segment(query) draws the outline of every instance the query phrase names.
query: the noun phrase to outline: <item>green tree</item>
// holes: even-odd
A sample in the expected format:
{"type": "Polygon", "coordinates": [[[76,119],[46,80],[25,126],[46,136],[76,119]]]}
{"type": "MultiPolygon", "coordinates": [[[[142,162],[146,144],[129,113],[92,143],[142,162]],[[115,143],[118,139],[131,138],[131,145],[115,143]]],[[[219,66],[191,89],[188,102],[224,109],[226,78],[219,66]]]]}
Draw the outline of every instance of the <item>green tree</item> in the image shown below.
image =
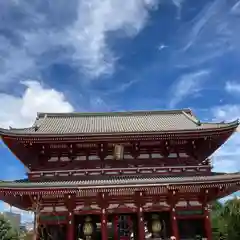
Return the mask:
{"type": "Polygon", "coordinates": [[[223,239],[230,240],[239,240],[240,238],[240,199],[236,198],[233,199],[228,201],[223,204],[219,202],[214,202],[212,206],[212,211],[211,218],[212,222],[213,238],[215,240],[223,239]]]}
{"type": "Polygon", "coordinates": [[[224,207],[219,201],[216,201],[212,203],[212,211],[211,216],[212,228],[213,238],[214,240],[218,240],[221,238],[225,239],[222,237],[226,235],[226,231],[225,226],[226,225],[225,220],[226,219],[222,218],[222,214],[224,207]]]}
{"type": "Polygon", "coordinates": [[[3,240],[19,240],[19,234],[17,230],[12,226],[10,221],[3,215],[1,213],[0,218],[0,239],[3,240]]]}
{"type": "Polygon", "coordinates": [[[236,198],[233,199],[228,201],[224,204],[224,208],[222,214],[222,218],[224,218],[226,222],[226,228],[228,239],[235,240],[236,240],[240,239],[240,199],[236,198]]]}

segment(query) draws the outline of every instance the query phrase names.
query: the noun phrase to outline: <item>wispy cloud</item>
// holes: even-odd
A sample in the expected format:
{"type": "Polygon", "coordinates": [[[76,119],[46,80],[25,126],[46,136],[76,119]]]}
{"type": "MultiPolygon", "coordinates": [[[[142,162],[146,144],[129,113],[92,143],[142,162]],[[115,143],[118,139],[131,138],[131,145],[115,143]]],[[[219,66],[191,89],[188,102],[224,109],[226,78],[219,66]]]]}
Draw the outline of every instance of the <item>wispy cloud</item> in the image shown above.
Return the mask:
{"type": "Polygon", "coordinates": [[[125,82],[121,84],[117,85],[117,87],[106,92],[105,95],[109,95],[122,93],[129,89],[130,88],[135,84],[139,82],[139,80],[130,80],[129,82],[125,82]]]}
{"type": "Polygon", "coordinates": [[[57,55],[55,61],[59,62],[62,56],[64,61],[69,61],[89,78],[97,78],[103,75],[113,73],[118,57],[110,47],[108,43],[109,37],[117,32],[126,37],[134,37],[143,29],[147,22],[149,17],[149,12],[157,8],[159,0],[129,0],[127,4],[122,4],[122,0],[73,0],[70,5],[66,0],[57,5],[45,0],[41,3],[22,1],[5,1],[0,4],[0,14],[4,16],[8,24],[0,23],[0,28],[5,32],[11,31],[12,35],[15,35],[15,43],[7,34],[0,36],[0,83],[14,81],[20,78],[24,79],[33,72],[36,76],[40,72],[42,65],[48,65],[53,60],[41,61],[42,55],[55,49],[62,48],[68,49],[63,56],[57,55]],[[14,15],[19,13],[22,18],[15,20],[14,15]]]}
{"type": "Polygon", "coordinates": [[[183,4],[185,0],[172,0],[172,3],[176,6],[177,10],[177,19],[180,19],[181,17],[182,4],[183,4]]]}
{"type": "Polygon", "coordinates": [[[197,93],[202,89],[202,84],[206,81],[208,76],[211,72],[207,70],[203,70],[199,71],[185,74],[181,76],[177,79],[175,83],[173,83],[170,93],[170,97],[169,108],[173,108],[184,99],[197,93]]]}
{"type": "Polygon", "coordinates": [[[240,15],[240,1],[237,1],[233,6],[231,9],[231,11],[233,14],[240,15]]]}
{"type": "Polygon", "coordinates": [[[240,51],[239,37],[240,27],[238,23],[239,14],[237,13],[240,5],[235,2],[234,5],[231,1],[221,0],[216,0],[212,1],[207,1],[202,8],[199,8],[199,12],[192,20],[187,22],[181,26],[180,31],[181,44],[179,45],[179,49],[175,53],[173,59],[178,63],[175,65],[181,65],[183,68],[195,65],[200,65],[212,61],[221,57],[226,53],[230,53],[235,54],[240,51]]]}
{"type": "Polygon", "coordinates": [[[225,90],[230,93],[232,93],[239,94],[240,92],[240,83],[232,81],[227,81],[229,82],[226,82],[225,86],[225,90]]]}
{"type": "Polygon", "coordinates": [[[192,28],[189,35],[189,40],[185,47],[184,46],[184,50],[186,50],[192,46],[192,45],[201,33],[205,26],[218,11],[221,7],[222,8],[223,1],[221,0],[215,0],[215,1],[209,4],[204,8],[194,20],[192,24],[192,28]]]}
{"type": "Polygon", "coordinates": [[[72,28],[69,29],[69,41],[75,47],[75,52],[73,56],[76,61],[80,62],[85,72],[93,77],[97,77],[103,74],[111,74],[114,70],[114,64],[118,57],[114,53],[108,46],[107,41],[108,34],[116,31],[120,31],[127,37],[134,37],[140,32],[147,22],[149,11],[157,7],[158,1],[154,0],[132,0],[128,1],[128,4],[122,4],[122,0],[117,0],[113,1],[109,0],[92,0],[90,1],[83,1],[79,3],[78,12],[78,17],[72,28]]]}

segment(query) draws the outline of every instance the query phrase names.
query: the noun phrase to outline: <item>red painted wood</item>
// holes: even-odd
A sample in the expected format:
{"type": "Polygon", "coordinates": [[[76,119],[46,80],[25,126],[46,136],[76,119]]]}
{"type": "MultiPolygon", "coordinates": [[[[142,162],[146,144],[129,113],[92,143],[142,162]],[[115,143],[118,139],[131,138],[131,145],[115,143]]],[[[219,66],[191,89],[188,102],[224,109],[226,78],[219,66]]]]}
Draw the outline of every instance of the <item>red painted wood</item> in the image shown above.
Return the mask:
{"type": "Polygon", "coordinates": [[[105,240],[109,239],[108,238],[108,235],[107,222],[106,210],[104,209],[102,209],[101,214],[101,234],[102,238],[100,239],[105,240]]]}
{"type": "Polygon", "coordinates": [[[180,220],[183,219],[183,220],[186,219],[202,219],[205,217],[202,215],[191,215],[187,216],[177,216],[176,218],[180,220]]]}
{"type": "Polygon", "coordinates": [[[117,160],[103,160],[105,161],[97,160],[93,160],[89,161],[85,160],[79,161],[81,160],[67,161],[46,162],[41,165],[35,163],[35,165],[32,164],[31,171],[58,170],[65,170],[84,169],[82,170],[91,169],[100,169],[103,163],[105,168],[118,168],[139,167],[161,167],[165,166],[167,167],[176,166],[197,165],[205,159],[201,159],[197,160],[191,157],[165,157],[161,158],[156,158],[134,159],[126,159],[115,161],[117,160]]]}
{"type": "Polygon", "coordinates": [[[56,144],[57,142],[62,143],[66,143],[70,144],[74,142],[81,143],[90,143],[88,144],[97,143],[108,143],[106,142],[115,143],[119,143],[129,141],[147,141],[145,140],[153,141],[157,141],[157,140],[161,141],[170,138],[173,140],[180,140],[209,138],[214,137],[218,139],[223,138],[224,140],[234,132],[237,126],[233,126],[226,129],[219,128],[218,130],[214,129],[206,129],[208,130],[201,129],[197,131],[191,131],[193,132],[185,131],[165,132],[153,133],[151,132],[142,134],[142,133],[132,135],[116,134],[107,135],[105,134],[97,136],[93,135],[82,136],[78,135],[67,135],[59,137],[55,135],[51,136],[51,135],[46,136],[40,135],[30,136],[32,135],[18,136],[13,136],[15,135],[9,136],[6,135],[3,137],[19,141],[26,143],[33,142],[37,143],[50,144],[48,143],[56,144]]]}
{"type": "Polygon", "coordinates": [[[209,211],[208,212],[207,205],[204,209],[204,220],[205,232],[207,240],[212,240],[212,236],[211,223],[209,211]]]}
{"type": "Polygon", "coordinates": [[[74,240],[74,226],[73,217],[71,220],[73,221],[70,223],[68,223],[67,234],[67,240],[74,240]]]}
{"type": "MultiPolygon", "coordinates": [[[[15,137],[3,136],[4,140],[8,146],[20,159],[25,164],[31,163],[31,167],[36,168],[40,167],[41,165],[46,167],[46,161],[38,161],[34,158],[39,155],[40,152],[46,155],[52,154],[73,156],[80,153],[83,154],[83,148],[77,149],[76,144],[81,142],[86,144],[88,141],[91,148],[86,151],[99,153],[99,146],[111,145],[115,143],[131,144],[140,143],[140,151],[146,152],[155,152],[157,147],[147,146],[150,143],[159,142],[159,146],[158,151],[163,149],[163,145],[166,141],[165,139],[171,137],[170,146],[168,151],[170,152],[174,149],[182,150],[182,149],[191,151],[192,145],[183,143],[187,141],[191,142],[196,141],[196,149],[194,150],[200,160],[210,155],[214,151],[232,134],[234,129],[224,130],[219,129],[219,131],[213,131],[209,130],[206,132],[202,130],[198,132],[185,132],[169,134],[165,135],[160,133],[156,135],[151,133],[142,135],[134,136],[104,136],[100,138],[95,136],[71,137],[65,136],[60,138],[58,137],[53,138],[40,136],[36,138],[31,136],[15,137]],[[50,144],[57,144],[57,143],[68,146],[65,148],[49,148],[50,144]],[[25,151],[35,151],[35,156],[21,155],[25,151]],[[27,146],[23,149],[20,149],[23,143],[27,146]],[[41,149],[43,145],[45,149],[41,149]],[[211,137],[212,139],[208,138],[206,137],[211,137]],[[164,139],[162,137],[165,136],[164,139]],[[144,146],[145,142],[146,146],[144,146]]],[[[112,149],[107,149],[103,147],[104,151],[104,155],[100,154],[103,156],[107,153],[112,153],[112,149]]],[[[130,145],[125,147],[134,154],[133,149],[130,145]]]]}
{"type": "Polygon", "coordinates": [[[175,211],[171,210],[171,217],[172,231],[172,235],[177,239],[175,240],[180,240],[179,235],[179,231],[178,227],[177,220],[176,216],[175,211]]]}
{"type": "Polygon", "coordinates": [[[40,226],[41,224],[48,225],[58,225],[65,224],[63,225],[68,224],[68,221],[43,221],[39,220],[40,226]]]}
{"type": "Polygon", "coordinates": [[[186,176],[189,175],[193,175],[194,172],[199,175],[211,175],[211,166],[194,166],[178,166],[166,167],[168,166],[162,167],[157,166],[155,167],[137,167],[119,168],[115,168],[93,169],[95,168],[89,169],[79,169],[68,171],[70,170],[40,171],[35,171],[28,174],[30,180],[35,181],[33,180],[45,179],[66,178],[66,175],[70,175],[72,179],[80,178],[84,176],[99,176],[105,175],[109,176],[126,175],[137,175],[142,174],[147,175],[151,174],[158,175],[166,175],[173,174],[177,175],[182,174],[186,176]]]}
{"type": "Polygon", "coordinates": [[[80,209],[82,210],[75,210],[74,213],[76,215],[89,215],[93,214],[94,215],[100,215],[101,214],[101,210],[92,209],[90,210],[84,210],[80,209]]]}
{"type": "Polygon", "coordinates": [[[145,228],[144,222],[144,218],[142,210],[143,210],[141,206],[138,209],[138,215],[137,213],[138,223],[138,240],[144,240],[145,238],[145,231],[144,226],[145,228]]]}
{"type": "Polygon", "coordinates": [[[117,227],[118,223],[118,217],[119,216],[115,215],[113,220],[114,222],[113,221],[114,227],[114,240],[118,240],[118,225],[117,227]]]}

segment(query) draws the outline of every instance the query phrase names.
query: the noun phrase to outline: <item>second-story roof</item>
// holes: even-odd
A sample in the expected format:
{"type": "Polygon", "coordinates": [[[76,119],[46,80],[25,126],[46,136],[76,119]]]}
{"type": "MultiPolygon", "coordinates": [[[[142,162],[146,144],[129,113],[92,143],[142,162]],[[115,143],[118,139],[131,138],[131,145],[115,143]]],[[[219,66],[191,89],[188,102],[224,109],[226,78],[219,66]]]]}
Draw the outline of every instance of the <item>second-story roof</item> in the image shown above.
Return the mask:
{"type": "Polygon", "coordinates": [[[146,111],[124,112],[114,112],[92,113],[39,113],[32,127],[21,129],[16,129],[12,128],[8,130],[4,129],[1,129],[1,134],[8,133],[19,135],[41,135],[78,134],[82,135],[97,134],[116,134],[127,133],[125,134],[163,132],[170,131],[168,132],[185,131],[206,130],[226,128],[236,128],[238,125],[238,120],[230,123],[201,123],[192,113],[190,109],[182,109],[184,110],[160,111],[146,111]]]}

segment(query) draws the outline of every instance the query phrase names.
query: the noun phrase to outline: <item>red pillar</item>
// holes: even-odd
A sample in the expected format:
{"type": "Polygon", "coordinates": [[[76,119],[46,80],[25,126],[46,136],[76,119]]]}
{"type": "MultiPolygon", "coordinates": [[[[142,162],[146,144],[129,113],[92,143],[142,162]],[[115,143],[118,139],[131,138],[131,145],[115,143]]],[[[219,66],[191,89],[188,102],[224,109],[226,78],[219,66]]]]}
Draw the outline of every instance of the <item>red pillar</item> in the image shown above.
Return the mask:
{"type": "Polygon", "coordinates": [[[177,240],[181,239],[179,237],[179,232],[178,225],[177,221],[176,214],[174,206],[171,208],[171,215],[172,231],[172,237],[173,235],[176,239],[177,240]]]}
{"type": "Polygon", "coordinates": [[[108,238],[108,232],[107,223],[107,219],[106,210],[104,209],[102,209],[101,220],[101,230],[102,240],[107,240],[108,238]]]}
{"type": "Polygon", "coordinates": [[[68,214],[67,231],[67,240],[74,240],[75,231],[74,220],[74,216],[73,211],[75,207],[75,195],[67,195],[65,196],[65,200],[68,210],[68,214]]]}
{"type": "Polygon", "coordinates": [[[141,205],[138,209],[138,240],[144,240],[145,238],[145,227],[143,214],[141,205]]]}
{"type": "Polygon", "coordinates": [[[118,223],[118,217],[116,214],[114,217],[114,240],[117,240],[118,238],[118,225],[117,227],[118,223]]]}
{"type": "Polygon", "coordinates": [[[212,234],[211,225],[211,221],[210,219],[208,206],[207,203],[204,208],[204,221],[205,229],[205,233],[207,240],[212,240],[212,234]]]}
{"type": "Polygon", "coordinates": [[[177,202],[177,192],[174,190],[169,190],[169,203],[171,207],[170,213],[171,215],[172,232],[172,236],[175,237],[176,240],[179,240],[180,239],[178,225],[176,214],[175,206],[177,202]]]}
{"type": "Polygon", "coordinates": [[[74,240],[74,229],[75,231],[74,226],[74,216],[71,211],[70,213],[69,211],[68,220],[67,235],[67,240],[74,240]]]}

